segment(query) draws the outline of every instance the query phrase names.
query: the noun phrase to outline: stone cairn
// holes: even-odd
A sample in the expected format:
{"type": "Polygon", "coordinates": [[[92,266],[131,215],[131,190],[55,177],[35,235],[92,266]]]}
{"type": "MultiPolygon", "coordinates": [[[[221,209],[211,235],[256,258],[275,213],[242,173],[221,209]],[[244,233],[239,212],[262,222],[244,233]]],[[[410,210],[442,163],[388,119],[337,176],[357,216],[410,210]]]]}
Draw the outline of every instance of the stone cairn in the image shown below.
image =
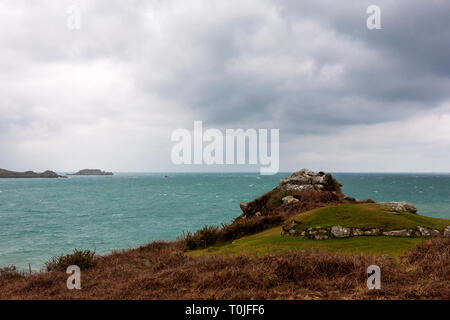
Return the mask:
{"type": "Polygon", "coordinates": [[[328,173],[320,172],[316,173],[308,169],[302,169],[302,170],[295,172],[289,177],[282,179],[276,189],[283,190],[308,191],[318,190],[319,191],[333,191],[340,192],[340,189],[343,185],[335,179],[328,173]]]}

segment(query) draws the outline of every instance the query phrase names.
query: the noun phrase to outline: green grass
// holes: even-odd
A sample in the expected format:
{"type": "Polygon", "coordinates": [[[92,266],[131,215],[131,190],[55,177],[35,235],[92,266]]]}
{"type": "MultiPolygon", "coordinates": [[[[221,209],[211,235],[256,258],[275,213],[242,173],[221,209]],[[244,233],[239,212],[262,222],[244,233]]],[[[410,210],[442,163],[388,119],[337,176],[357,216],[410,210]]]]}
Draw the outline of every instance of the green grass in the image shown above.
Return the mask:
{"type": "Polygon", "coordinates": [[[338,225],[363,229],[378,228],[384,231],[404,229],[413,229],[418,226],[436,229],[442,231],[446,226],[450,225],[450,220],[422,216],[417,214],[407,213],[401,213],[396,215],[383,209],[379,204],[348,204],[326,207],[313,210],[300,214],[286,222],[287,226],[293,219],[298,223],[295,228],[299,232],[311,227],[328,227],[338,225]]]}
{"type": "Polygon", "coordinates": [[[254,235],[244,237],[231,243],[214,246],[205,249],[189,251],[188,254],[195,257],[205,255],[220,255],[229,256],[243,254],[247,254],[251,256],[261,255],[274,252],[298,251],[310,248],[316,248],[344,254],[371,254],[378,255],[385,254],[394,257],[399,256],[416,245],[429,240],[418,238],[409,238],[378,236],[366,236],[341,239],[332,239],[320,241],[307,239],[306,237],[301,237],[281,236],[281,227],[275,227],[254,235]]]}
{"type": "MultiPolygon", "coordinates": [[[[220,244],[203,249],[190,251],[187,253],[192,256],[198,256],[214,254],[228,256],[242,254],[253,256],[276,252],[314,248],[345,254],[367,254],[379,255],[384,254],[394,257],[401,255],[408,250],[429,239],[419,238],[376,236],[361,236],[346,238],[335,238],[321,241],[309,239],[305,237],[281,236],[282,227],[275,227],[253,235],[243,237],[230,243],[220,244]]],[[[402,213],[395,215],[385,210],[378,204],[370,203],[366,204],[346,204],[321,208],[302,213],[290,219],[285,223],[289,225],[293,219],[298,223],[295,227],[299,232],[310,227],[328,227],[336,225],[365,229],[378,228],[384,231],[403,229],[413,229],[418,226],[442,230],[450,224],[450,220],[444,219],[432,218],[410,213],[402,213]]]]}

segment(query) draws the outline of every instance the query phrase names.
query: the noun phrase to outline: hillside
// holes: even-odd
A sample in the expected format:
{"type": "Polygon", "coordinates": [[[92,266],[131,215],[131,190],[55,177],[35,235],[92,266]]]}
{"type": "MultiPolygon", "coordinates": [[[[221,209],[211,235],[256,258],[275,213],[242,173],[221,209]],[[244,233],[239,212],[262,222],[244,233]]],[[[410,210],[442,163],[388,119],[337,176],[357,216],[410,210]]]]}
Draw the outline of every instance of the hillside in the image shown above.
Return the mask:
{"type": "Polygon", "coordinates": [[[235,240],[230,243],[223,243],[203,249],[189,251],[189,255],[198,256],[219,254],[226,256],[243,254],[258,255],[276,252],[299,251],[311,248],[346,254],[368,254],[380,255],[384,254],[394,257],[402,255],[408,250],[421,243],[430,239],[432,235],[415,234],[420,226],[424,230],[438,230],[442,237],[447,229],[445,236],[450,236],[450,220],[427,217],[407,212],[395,214],[389,211],[381,204],[365,203],[367,204],[346,204],[324,207],[301,213],[287,220],[283,225],[235,240]],[[340,226],[344,228],[354,228],[362,231],[371,230],[378,230],[378,233],[370,235],[358,234],[358,236],[351,234],[335,238],[331,233],[332,226],[340,226]],[[317,229],[321,230],[328,228],[328,239],[315,239],[314,235],[308,235],[308,229],[312,231],[317,229]],[[415,230],[408,236],[394,236],[388,232],[395,230],[415,230]]]}

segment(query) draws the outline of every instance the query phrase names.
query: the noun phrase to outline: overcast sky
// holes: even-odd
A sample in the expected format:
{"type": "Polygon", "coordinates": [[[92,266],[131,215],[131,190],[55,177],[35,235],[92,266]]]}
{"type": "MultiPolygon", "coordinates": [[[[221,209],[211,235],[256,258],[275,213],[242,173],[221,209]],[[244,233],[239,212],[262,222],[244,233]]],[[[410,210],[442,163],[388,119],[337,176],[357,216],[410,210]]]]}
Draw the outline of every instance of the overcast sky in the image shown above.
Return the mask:
{"type": "Polygon", "coordinates": [[[116,1],[0,0],[0,168],[15,170],[43,170],[72,171],[84,168],[98,168],[115,171],[152,171],[259,170],[249,166],[218,167],[176,166],[170,162],[171,134],[177,128],[193,129],[193,120],[202,120],[205,128],[280,128],[280,171],[293,171],[304,167],[327,171],[386,171],[450,172],[450,0],[341,1],[301,0],[218,1],[212,0],[116,1]],[[381,30],[368,30],[366,9],[373,3],[381,8],[381,30]],[[69,5],[77,5],[81,11],[81,28],[73,31],[67,27],[69,5]]]}

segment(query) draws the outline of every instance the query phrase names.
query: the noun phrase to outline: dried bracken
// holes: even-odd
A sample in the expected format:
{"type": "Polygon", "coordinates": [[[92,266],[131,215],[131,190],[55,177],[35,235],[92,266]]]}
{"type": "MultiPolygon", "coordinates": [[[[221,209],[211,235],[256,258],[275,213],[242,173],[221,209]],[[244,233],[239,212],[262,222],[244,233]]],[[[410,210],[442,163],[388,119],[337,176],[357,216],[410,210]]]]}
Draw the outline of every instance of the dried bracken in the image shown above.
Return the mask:
{"type": "Polygon", "coordinates": [[[94,267],[82,271],[82,290],[68,290],[66,286],[67,275],[63,270],[16,277],[0,277],[0,299],[306,299],[450,299],[450,280],[449,276],[450,256],[450,239],[434,239],[415,248],[400,259],[394,259],[384,256],[350,256],[312,250],[274,254],[251,258],[246,256],[228,257],[216,256],[190,257],[183,252],[185,245],[182,241],[172,242],[155,242],[136,249],[113,253],[96,259],[97,263],[94,267]],[[380,290],[368,290],[366,286],[367,274],[367,267],[373,264],[380,266],[382,286],[380,290]]]}

